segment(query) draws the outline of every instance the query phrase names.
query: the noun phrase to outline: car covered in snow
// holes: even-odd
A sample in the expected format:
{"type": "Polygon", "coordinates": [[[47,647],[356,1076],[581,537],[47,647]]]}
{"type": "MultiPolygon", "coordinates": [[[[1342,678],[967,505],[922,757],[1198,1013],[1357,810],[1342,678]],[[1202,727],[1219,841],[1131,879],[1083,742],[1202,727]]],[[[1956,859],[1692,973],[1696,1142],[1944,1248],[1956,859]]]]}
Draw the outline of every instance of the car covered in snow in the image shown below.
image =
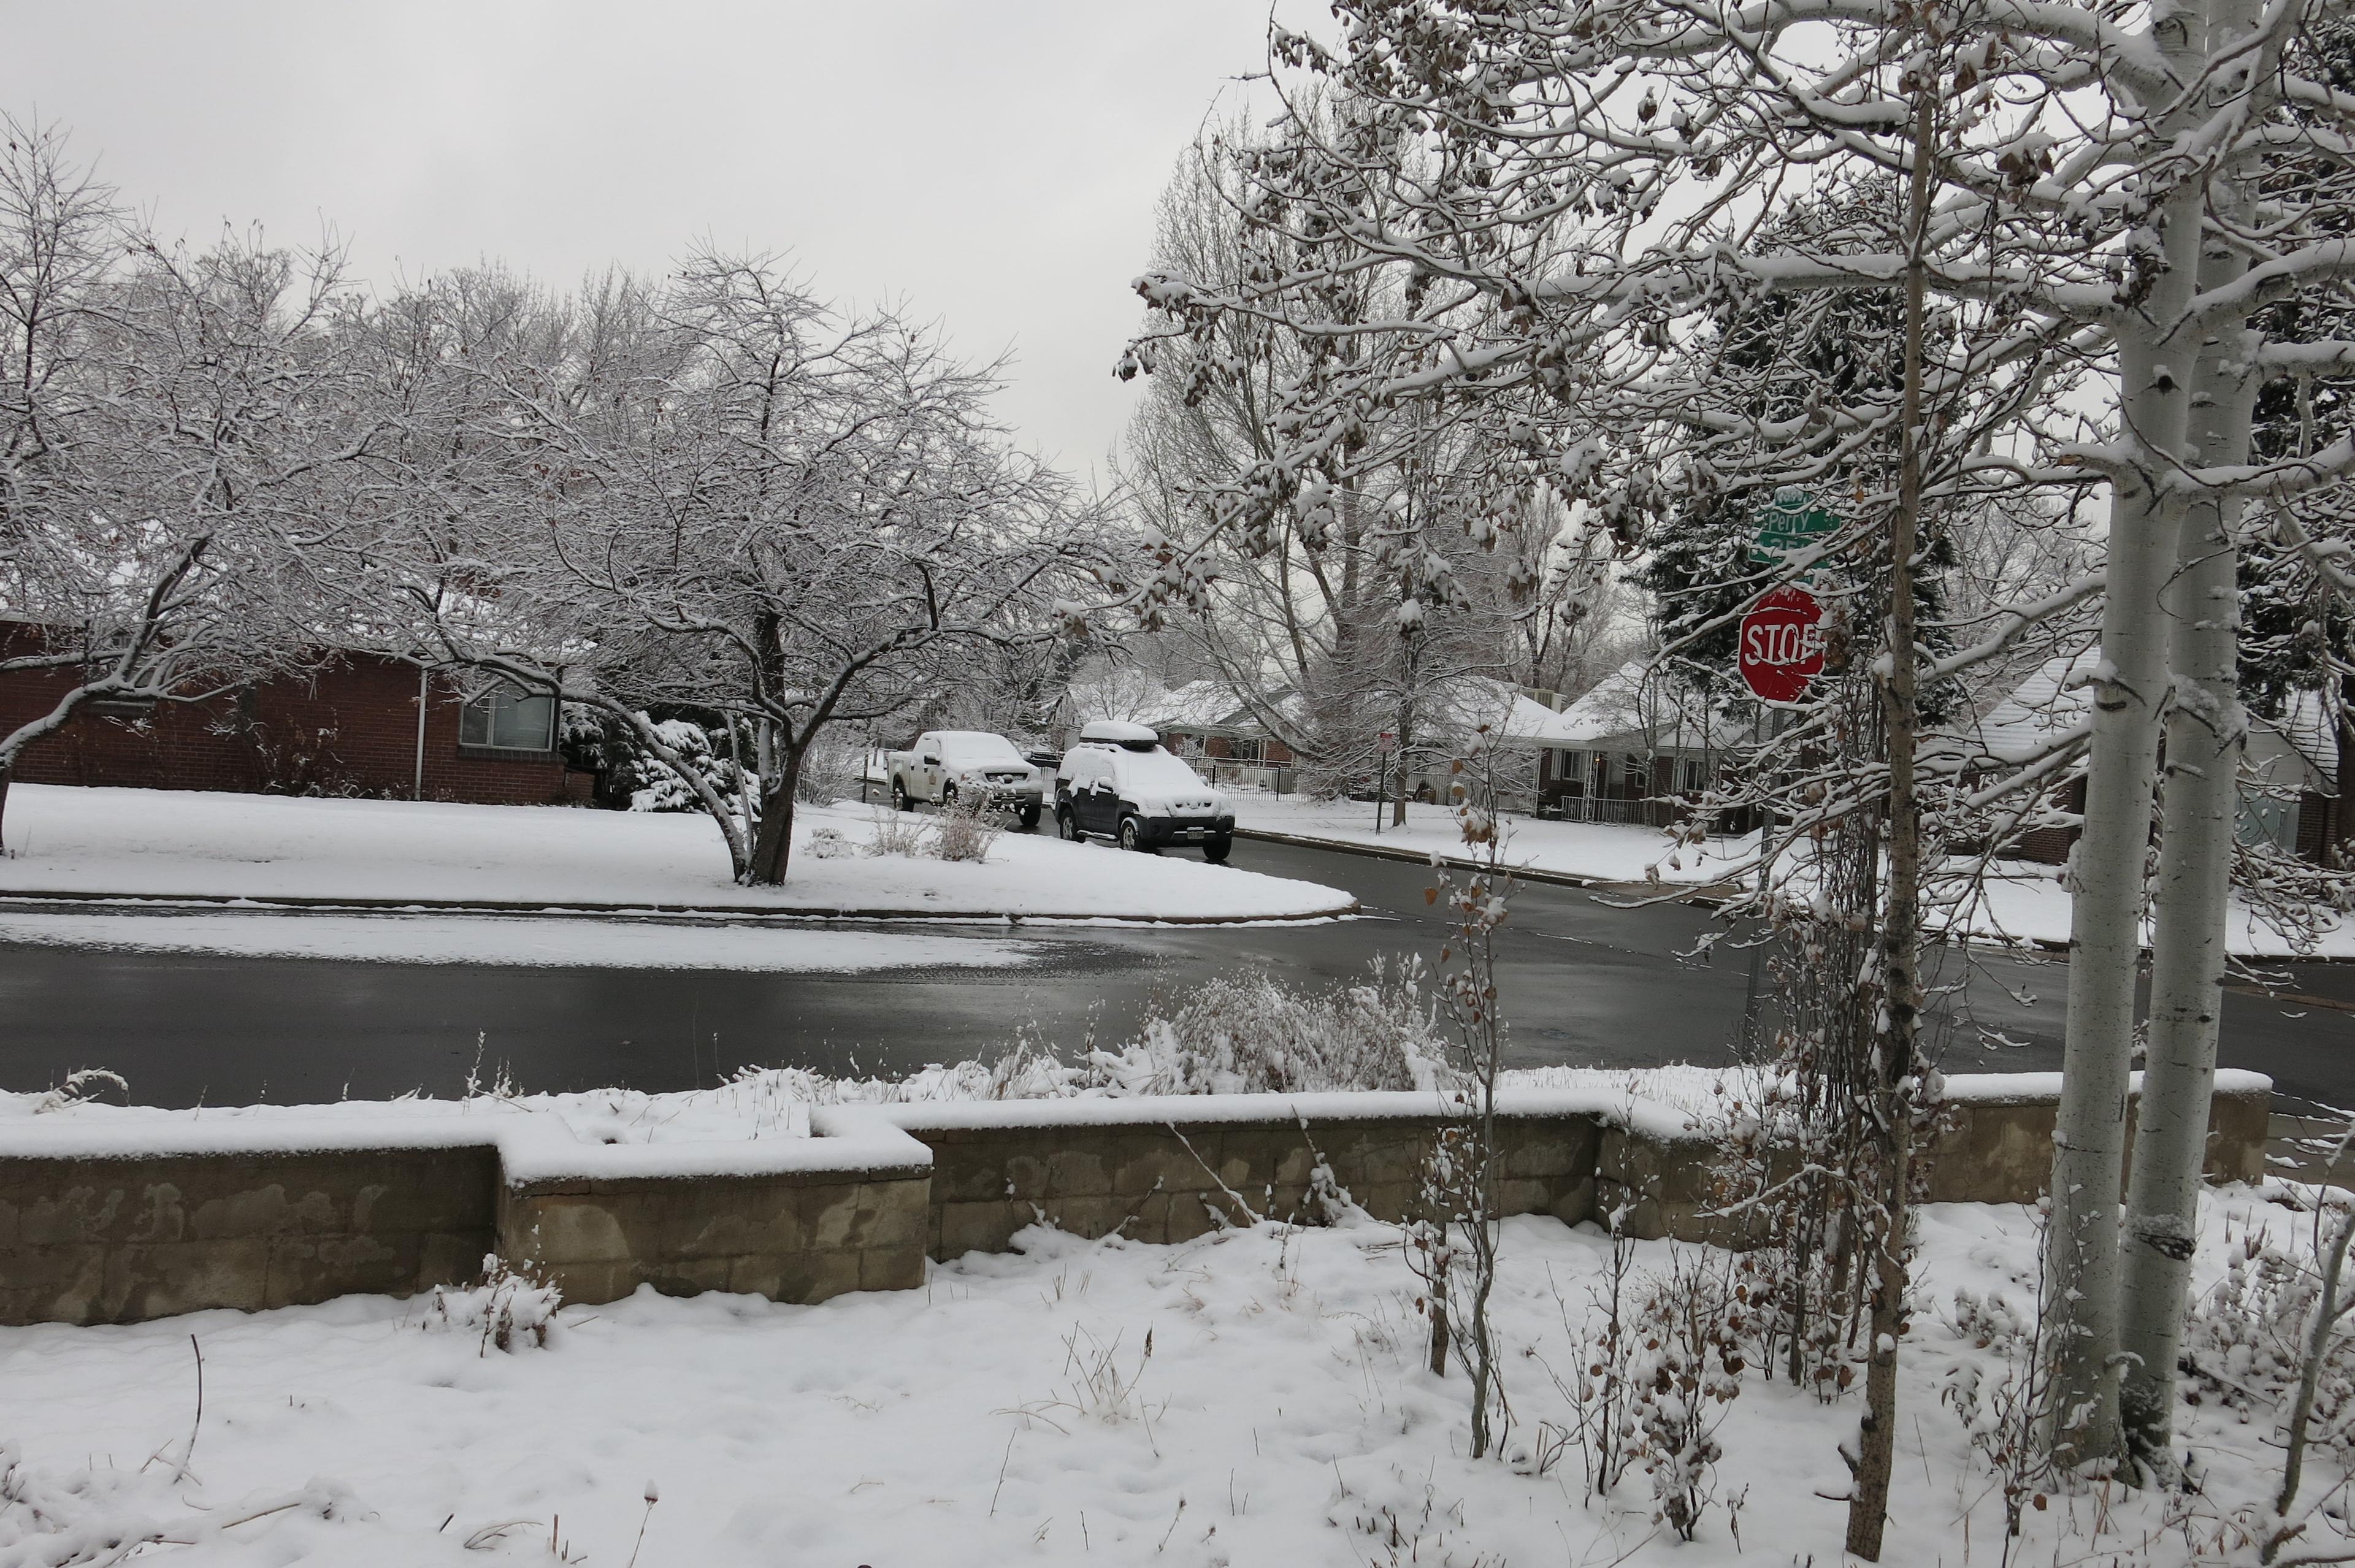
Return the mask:
{"type": "Polygon", "coordinates": [[[1199,848],[1208,861],[1223,863],[1231,854],[1235,818],[1231,800],[1202,780],[1187,763],[1162,746],[1155,731],[1140,725],[1103,721],[1087,725],[1076,744],[1064,754],[1056,779],[1054,807],[1059,834],[1068,840],[1111,839],[1126,848],[1153,852],[1174,844],[1199,848]]]}
{"type": "Polygon", "coordinates": [[[1042,813],[1048,777],[1004,735],[986,731],[939,731],[922,733],[911,749],[889,753],[887,763],[893,805],[904,812],[918,803],[953,804],[961,797],[985,797],[990,805],[1016,813],[1026,830],[1035,828],[1042,813]]]}

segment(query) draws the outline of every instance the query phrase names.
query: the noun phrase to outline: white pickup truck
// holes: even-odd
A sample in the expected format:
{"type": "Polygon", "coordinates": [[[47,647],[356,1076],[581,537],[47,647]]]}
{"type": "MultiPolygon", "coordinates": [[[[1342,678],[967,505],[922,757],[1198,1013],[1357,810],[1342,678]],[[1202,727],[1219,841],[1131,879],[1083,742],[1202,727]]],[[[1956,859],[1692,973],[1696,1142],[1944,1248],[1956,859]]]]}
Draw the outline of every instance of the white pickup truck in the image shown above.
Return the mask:
{"type": "Polygon", "coordinates": [[[887,765],[894,806],[905,812],[918,803],[949,804],[964,795],[985,795],[991,804],[1018,815],[1025,831],[1037,827],[1047,785],[1044,776],[1005,736],[985,731],[945,731],[922,733],[910,750],[889,752],[887,765]]]}

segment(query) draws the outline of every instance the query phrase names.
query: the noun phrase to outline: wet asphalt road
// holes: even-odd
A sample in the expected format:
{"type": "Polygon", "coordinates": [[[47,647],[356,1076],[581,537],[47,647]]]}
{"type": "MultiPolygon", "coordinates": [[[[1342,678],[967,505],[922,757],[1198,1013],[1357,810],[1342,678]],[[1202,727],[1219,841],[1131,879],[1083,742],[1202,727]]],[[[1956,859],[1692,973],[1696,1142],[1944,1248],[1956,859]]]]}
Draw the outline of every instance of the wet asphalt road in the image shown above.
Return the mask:
{"type": "MultiPolygon", "coordinates": [[[[163,1104],[298,1102],[462,1090],[471,1071],[506,1071],[527,1090],[565,1090],[618,1083],[656,1092],[701,1084],[752,1063],[892,1073],[934,1061],[992,1056],[1019,1031],[1070,1052],[1088,1037],[1119,1040],[1160,999],[1237,965],[1257,964],[1295,983],[1356,977],[1375,955],[1436,954],[1445,932],[1423,899],[1431,873],[1415,864],[1244,841],[1236,865],[1350,889],[1366,907],[1364,919],[1303,927],[1125,929],[1022,927],[1037,961],[1015,967],[824,975],[435,965],[105,952],[0,945],[0,1088],[42,1088],[77,1067],[102,1065],[125,1074],[138,1100],[163,1104]]],[[[1527,884],[1500,938],[1500,980],[1516,1065],[1629,1066],[1729,1061],[1749,1010],[1771,1018],[1771,982],[1756,954],[1731,940],[1695,953],[1719,922],[1690,906],[1616,907],[1610,893],[1527,884]]],[[[2228,996],[2222,1063],[2270,1072],[2286,1096],[2355,1105],[2355,965],[2286,965],[2279,996],[2228,996]]],[[[1950,1072],[2057,1068],[2067,968],[2059,960],[1983,959],[1939,1031],[1950,1072]]],[[[943,927],[941,933],[1007,937],[1003,927],[943,927]]]]}

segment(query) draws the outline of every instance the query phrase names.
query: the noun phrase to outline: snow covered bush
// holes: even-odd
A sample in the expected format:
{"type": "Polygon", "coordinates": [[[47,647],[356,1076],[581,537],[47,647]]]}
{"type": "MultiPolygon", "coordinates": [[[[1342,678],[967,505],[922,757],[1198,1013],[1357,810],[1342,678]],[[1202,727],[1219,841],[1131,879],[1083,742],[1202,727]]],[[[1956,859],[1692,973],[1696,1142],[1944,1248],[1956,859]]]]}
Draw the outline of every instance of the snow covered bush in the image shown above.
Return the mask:
{"type": "Polygon", "coordinates": [[[127,1081],[121,1075],[107,1069],[83,1068],[69,1073],[62,1083],[48,1091],[32,1104],[35,1114],[55,1112],[93,1100],[109,1085],[120,1092],[127,1102],[129,1098],[127,1081]]]}
{"type": "Polygon", "coordinates": [[[821,741],[812,745],[804,756],[795,781],[795,800],[806,805],[827,805],[838,800],[858,798],[867,752],[862,746],[821,741]]]}
{"type": "MultiPolygon", "coordinates": [[[[2193,1385],[2187,1397],[2198,1402],[2214,1400],[2245,1419],[2286,1405],[2305,1360],[2306,1339],[2322,1287],[2314,1248],[2280,1237],[2268,1226],[2244,1232],[2232,1245],[2223,1278],[2194,1309],[2185,1325],[2182,1355],[2193,1385]]],[[[2355,1442],[2342,1416],[2355,1409],[2355,1344],[2344,1328],[2334,1328],[2326,1343],[2314,1401],[2317,1434],[2326,1442],[2344,1447],[2355,1442]]]]}
{"type": "Polygon", "coordinates": [[[428,1333],[474,1332],[479,1335],[478,1355],[486,1355],[492,1348],[506,1353],[522,1347],[544,1347],[562,1298],[559,1287],[536,1277],[527,1264],[518,1269],[494,1253],[485,1257],[483,1283],[464,1289],[435,1285],[422,1326],[428,1333]]]}
{"type": "Polygon", "coordinates": [[[1629,1380],[1638,1452],[1654,1490],[1653,1522],[1668,1524],[1683,1541],[1692,1541],[1708,1509],[1716,1503],[1733,1518],[1742,1505],[1742,1496],[1718,1497],[1715,1467],[1724,1455],[1715,1436],[1728,1406],[1740,1395],[1745,1362],[1741,1352],[1749,1305],[1735,1281],[1729,1254],[1679,1254],[1651,1285],[1637,1316],[1639,1339],[1629,1380]]]}
{"type": "Polygon", "coordinates": [[[874,816],[874,830],[869,845],[870,853],[879,856],[916,857],[923,852],[926,824],[917,816],[879,807],[874,816]]]}
{"type": "MultiPolygon", "coordinates": [[[[622,760],[615,769],[615,786],[627,795],[631,812],[693,812],[706,809],[692,786],[668,765],[617,728],[615,743],[621,749],[622,760]]],[[[737,763],[721,755],[708,730],[683,718],[658,721],[652,726],[668,748],[725,798],[732,798],[740,791],[737,763]]]]}
{"type": "Polygon", "coordinates": [[[2049,1451],[2040,1438],[2039,1424],[2044,1413],[2047,1362],[2039,1355],[2040,1325],[2013,1307],[1998,1292],[1982,1296],[1966,1289],[1956,1291],[1951,1329],[1974,1349],[1992,1353],[1993,1366],[1984,1358],[1958,1357],[1940,1394],[1941,1402],[1953,1409],[1971,1445],[2000,1488],[2008,1538],[2019,1538],[2028,1507],[2046,1508],[2048,1489],[2056,1478],[2049,1451]]]}
{"type": "Polygon", "coordinates": [[[1175,1012],[1150,1018],[1137,1039],[1118,1051],[1092,1051],[1088,1057],[1083,1086],[1115,1094],[1175,1094],[1433,1089],[1445,1073],[1432,1008],[1423,997],[1420,965],[1376,960],[1364,982],[1325,991],[1295,990],[1261,970],[1211,977],[1187,997],[1175,1012]]]}
{"type": "Polygon", "coordinates": [[[812,859],[846,859],[854,854],[855,848],[840,830],[828,827],[820,827],[814,830],[807,849],[812,859]]]}
{"type": "Polygon", "coordinates": [[[985,861],[1002,829],[997,810],[981,795],[958,795],[943,805],[932,839],[932,853],[941,860],[979,863],[985,861]]]}

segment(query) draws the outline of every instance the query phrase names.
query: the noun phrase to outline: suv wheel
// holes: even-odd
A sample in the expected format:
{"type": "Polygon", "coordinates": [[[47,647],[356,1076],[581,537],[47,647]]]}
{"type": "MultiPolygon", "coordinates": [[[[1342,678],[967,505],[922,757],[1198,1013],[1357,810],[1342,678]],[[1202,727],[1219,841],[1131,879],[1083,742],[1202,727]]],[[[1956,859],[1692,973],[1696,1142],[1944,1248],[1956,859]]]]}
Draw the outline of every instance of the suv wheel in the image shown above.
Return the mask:
{"type": "Polygon", "coordinates": [[[1231,851],[1232,840],[1231,837],[1205,837],[1202,847],[1204,860],[1213,864],[1221,864],[1227,861],[1231,851]]]}
{"type": "Polygon", "coordinates": [[[1142,825],[1137,817],[1130,816],[1122,818],[1119,832],[1119,840],[1123,849],[1143,852],[1154,852],[1144,841],[1142,825]]]}
{"type": "Polygon", "coordinates": [[[1064,840],[1076,843],[1084,841],[1084,836],[1081,831],[1070,808],[1058,809],[1056,818],[1059,837],[1064,840]]]}
{"type": "Polygon", "coordinates": [[[1019,811],[1019,820],[1022,830],[1027,833],[1035,832],[1039,825],[1043,811],[1039,804],[1029,804],[1022,806],[1019,811]]]}

